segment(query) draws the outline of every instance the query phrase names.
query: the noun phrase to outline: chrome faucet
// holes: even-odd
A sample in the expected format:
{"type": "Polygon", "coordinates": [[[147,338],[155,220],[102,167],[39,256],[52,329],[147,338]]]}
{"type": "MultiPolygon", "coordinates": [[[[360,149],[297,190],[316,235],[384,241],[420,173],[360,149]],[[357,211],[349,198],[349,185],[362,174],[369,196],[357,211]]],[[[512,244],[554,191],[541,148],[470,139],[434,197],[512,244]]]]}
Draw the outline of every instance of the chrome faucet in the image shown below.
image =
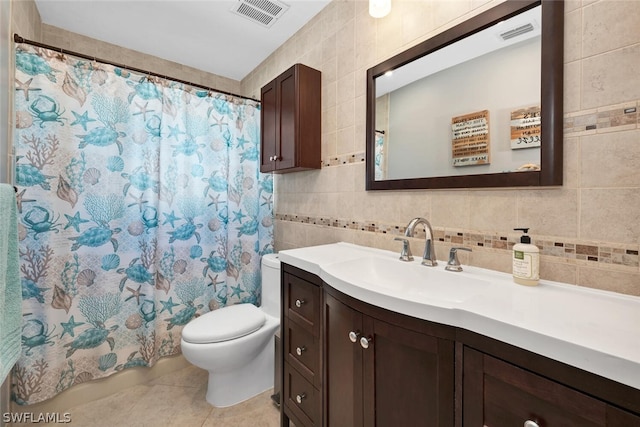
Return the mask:
{"type": "Polygon", "coordinates": [[[407,238],[396,237],[394,240],[403,242],[403,245],[401,253],[399,259],[406,262],[412,261],[415,259],[414,258],[411,251],[409,239],[407,238]]]}
{"type": "Polygon", "coordinates": [[[471,252],[473,250],[468,248],[462,247],[454,247],[450,249],[449,259],[445,270],[458,272],[463,271],[463,269],[458,258],[457,253],[458,250],[462,250],[471,252]]]}
{"type": "Polygon", "coordinates": [[[422,265],[431,266],[437,266],[437,263],[434,245],[434,237],[432,228],[429,222],[424,218],[420,217],[416,217],[410,221],[406,228],[405,235],[407,237],[413,237],[415,228],[418,224],[422,224],[425,226],[426,238],[424,251],[423,256],[422,265]]]}

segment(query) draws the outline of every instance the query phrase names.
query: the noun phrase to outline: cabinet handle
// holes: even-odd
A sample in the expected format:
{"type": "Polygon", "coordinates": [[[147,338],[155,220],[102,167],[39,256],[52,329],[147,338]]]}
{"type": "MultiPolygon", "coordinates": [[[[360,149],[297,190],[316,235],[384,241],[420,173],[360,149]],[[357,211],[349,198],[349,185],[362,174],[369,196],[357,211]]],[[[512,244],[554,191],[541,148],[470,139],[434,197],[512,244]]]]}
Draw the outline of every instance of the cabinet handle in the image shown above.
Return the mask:
{"type": "Polygon", "coordinates": [[[360,337],[360,332],[356,331],[353,331],[349,332],[348,336],[351,342],[353,343],[357,342],[359,335],[360,337]]]}
{"type": "MultiPolygon", "coordinates": [[[[371,338],[363,337],[360,340],[360,344],[362,348],[367,349],[369,348],[369,345],[372,340],[371,338]]],[[[528,425],[527,427],[529,427],[528,425]]],[[[533,427],[532,425],[531,427],[533,427]]]]}
{"type": "Polygon", "coordinates": [[[301,404],[302,402],[306,397],[306,393],[303,392],[303,393],[296,395],[296,400],[298,404],[301,404]]]}
{"type": "Polygon", "coordinates": [[[301,356],[304,351],[306,351],[306,347],[304,346],[300,347],[297,347],[296,350],[296,354],[299,356],[301,356]]]}
{"type": "Polygon", "coordinates": [[[300,300],[302,299],[298,299],[295,301],[295,305],[298,309],[299,308],[304,304],[307,302],[304,299],[300,300]]]}
{"type": "Polygon", "coordinates": [[[538,423],[534,421],[530,420],[528,420],[524,422],[524,426],[522,427],[539,427],[538,423]]]}

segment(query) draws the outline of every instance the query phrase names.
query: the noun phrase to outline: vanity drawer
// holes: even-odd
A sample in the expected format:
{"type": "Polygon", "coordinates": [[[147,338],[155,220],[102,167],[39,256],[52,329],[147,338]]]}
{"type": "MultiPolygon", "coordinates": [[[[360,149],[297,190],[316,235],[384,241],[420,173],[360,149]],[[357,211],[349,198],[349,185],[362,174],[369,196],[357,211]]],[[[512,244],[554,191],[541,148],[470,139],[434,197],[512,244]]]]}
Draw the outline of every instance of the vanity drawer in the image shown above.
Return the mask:
{"type": "Polygon", "coordinates": [[[286,339],[285,346],[286,360],[301,374],[309,381],[316,386],[320,385],[320,367],[319,363],[320,357],[319,344],[319,340],[308,331],[289,319],[285,319],[285,335],[286,339]]]}
{"type": "Polygon", "coordinates": [[[301,326],[311,332],[315,337],[319,337],[320,317],[320,288],[312,283],[293,275],[285,273],[283,276],[285,289],[285,299],[286,315],[301,326]]]}
{"type": "Polygon", "coordinates": [[[289,364],[285,362],[284,393],[284,402],[286,406],[293,414],[293,415],[301,420],[305,426],[319,426],[321,423],[321,393],[289,364]]]}
{"type": "Polygon", "coordinates": [[[543,427],[563,426],[616,427],[640,426],[640,416],[620,409],[604,401],[502,360],[470,348],[464,347],[464,360],[463,409],[465,416],[464,426],[507,426],[536,425],[543,427]],[[525,422],[532,419],[536,424],[525,422]]]}

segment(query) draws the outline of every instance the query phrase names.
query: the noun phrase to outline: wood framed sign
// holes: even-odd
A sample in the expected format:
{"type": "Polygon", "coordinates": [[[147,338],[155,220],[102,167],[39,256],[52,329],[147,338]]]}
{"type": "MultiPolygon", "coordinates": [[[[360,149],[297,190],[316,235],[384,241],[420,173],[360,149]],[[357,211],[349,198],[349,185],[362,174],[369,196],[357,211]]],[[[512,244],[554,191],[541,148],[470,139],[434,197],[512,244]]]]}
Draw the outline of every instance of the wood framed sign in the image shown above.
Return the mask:
{"type": "Polygon", "coordinates": [[[511,112],[511,149],[517,149],[536,147],[540,147],[541,143],[541,110],[540,106],[536,106],[527,108],[515,110],[511,112]]]}
{"type": "Polygon", "coordinates": [[[476,112],[452,118],[452,155],[453,167],[466,166],[486,164],[490,164],[489,111],[487,110],[476,112]]]}

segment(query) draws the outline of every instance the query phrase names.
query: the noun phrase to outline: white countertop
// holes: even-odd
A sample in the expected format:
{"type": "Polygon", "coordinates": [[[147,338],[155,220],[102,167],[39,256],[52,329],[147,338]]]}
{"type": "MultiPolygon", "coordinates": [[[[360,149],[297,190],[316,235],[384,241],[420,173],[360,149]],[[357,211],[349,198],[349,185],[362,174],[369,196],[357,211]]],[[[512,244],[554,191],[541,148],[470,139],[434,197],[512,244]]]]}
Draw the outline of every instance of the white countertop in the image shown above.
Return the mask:
{"type": "MultiPolygon", "coordinates": [[[[279,256],[281,261],[314,274],[339,291],[373,305],[418,318],[463,328],[522,348],[636,388],[640,390],[640,298],[543,280],[535,287],[522,286],[514,283],[511,275],[486,269],[463,265],[464,272],[445,272],[446,261],[439,261],[437,267],[419,267],[427,269],[435,268],[463,280],[467,278],[491,282],[479,292],[473,292],[467,299],[447,301],[429,297],[429,291],[408,295],[400,291],[354,283],[345,275],[341,275],[340,263],[369,257],[380,258],[381,262],[398,261],[398,253],[340,242],[332,244],[280,251],[279,256]]],[[[414,263],[420,263],[418,255],[414,263]]]]}

